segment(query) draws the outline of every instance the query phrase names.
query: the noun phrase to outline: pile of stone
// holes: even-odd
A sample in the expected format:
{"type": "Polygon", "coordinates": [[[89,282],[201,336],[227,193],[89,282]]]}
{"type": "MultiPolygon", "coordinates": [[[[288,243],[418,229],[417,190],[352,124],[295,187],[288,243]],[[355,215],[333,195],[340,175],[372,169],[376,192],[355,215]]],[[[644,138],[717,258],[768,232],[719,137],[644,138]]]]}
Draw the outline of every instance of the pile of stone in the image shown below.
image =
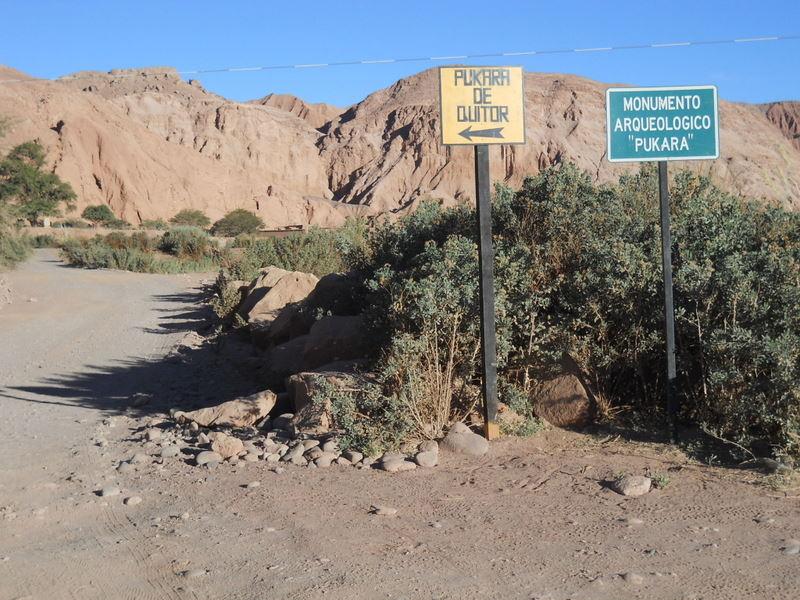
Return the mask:
{"type": "Polygon", "coordinates": [[[265,462],[278,469],[290,465],[312,468],[327,468],[333,466],[352,466],[358,468],[373,468],[393,473],[438,466],[440,450],[477,457],[488,452],[488,442],[461,423],[454,424],[441,443],[431,440],[404,443],[398,451],[368,457],[353,449],[342,449],[335,431],[325,430],[321,434],[297,429],[298,415],[289,412],[275,417],[263,416],[254,408],[270,406],[272,392],[264,392],[249,397],[224,403],[218,406],[188,413],[177,411],[173,413],[175,427],[165,427],[166,423],[153,422],[142,434],[142,440],[153,455],[138,454],[132,458],[129,465],[180,457],[200,467],[213,468],[223,463],[234,464],[242,462],[265,462]]]}
{"type": "MultiPolygon", "coordinates": [[[[310,274],[268,267],[250,284],[232,281],[242,296],[236,312],[247,324],[253,343],[263,350],[263,366],[285,391],[277,394],[269,390],[194,411],[173,411],[172,416],[177,427],[169,434],[156,430],[148,430],[146,443],[153,445],[166,442],[161,457],[184,456],[199,467],[212,468],[220,463],[265,462],[280,470],[286,465],[326,468],[334,465],[376,468],[393,473],[438,466],[440,444],[435,440],[404,444],[398,451],[371,457],[341,446],[332,420],[329,400],[320,393],[320,386],[357,390],[372,377],[362,370],[367,347],[363,317],[357,313],[359,305],[352,296],[355,287],[348,275],[332,274],[319,279],[310,274]]],[[[445,451],[480,456],[489,449],[486,440],[457,422],[440,445],[445,451]]]]}

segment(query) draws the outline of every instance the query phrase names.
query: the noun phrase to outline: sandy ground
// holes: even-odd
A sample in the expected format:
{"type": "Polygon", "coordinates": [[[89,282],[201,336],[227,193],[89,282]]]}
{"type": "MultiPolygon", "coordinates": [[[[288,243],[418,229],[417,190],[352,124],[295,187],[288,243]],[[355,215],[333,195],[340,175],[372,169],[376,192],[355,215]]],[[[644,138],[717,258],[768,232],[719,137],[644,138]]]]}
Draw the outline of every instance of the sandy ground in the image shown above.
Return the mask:
{"type": "Polygon", "coordinates": [[[499,441],[480,460],[443,455],[439,468],[395,474],[344,467],[313,470],[289,466],[279,475],[264,462],[223,465],[213,470],[194,467],[186,457],[144,462],[125,475],[115,468],[136,453],[156,451],[141,442],[141,432],[171,404],[198,405],[227,399],[256,385],[235,364],[247,362],[250,350],[232,340],[226,348],[199,348],[187,342],[206,315],[198,303],[198,277],[158,276],[74,270],[59,264],[52,252],[42,251],[9,278],[15,303],[0,309],[0,600],[26,598],[44,599],[501,598],[575,599],[666,598],[675,599],[797,598],[800,581],[800,556],[781,552],[785,539],[800,537],[800,498],[770,489],[755,472],[701,466],[670,447],[553,430],[529,439],[499,441]],[[641,498],[623,498],[606,487],[607,480],[620,473],[666,475],[670,484],[641,498]],[[395,517],[370,515],[374,502],[397,508],[395,517]],[[155,394],[152,404],[134,407],[129,398],[139,392],[155,394]],[[119,496],[99,497],[96,491],[113,483],[123,490],[119,496]],[[123,499],[140,495],[142,503],[127,507],[123,499]]]}

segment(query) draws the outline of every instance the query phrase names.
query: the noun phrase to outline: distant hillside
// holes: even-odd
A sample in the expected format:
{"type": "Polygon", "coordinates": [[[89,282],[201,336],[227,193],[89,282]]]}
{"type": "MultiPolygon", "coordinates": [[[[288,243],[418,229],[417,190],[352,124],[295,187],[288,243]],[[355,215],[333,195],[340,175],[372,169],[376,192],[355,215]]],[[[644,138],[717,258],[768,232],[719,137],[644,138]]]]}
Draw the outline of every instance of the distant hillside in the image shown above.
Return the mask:
{"type": "MultiPolygon", "coordinates": [[[[323,104],[310,104],[289,95],[272,95],[247,103],[232,102],[203,89],[197,82],[184,82],[174,70],[165,68],[78,74],[73,80],[0,84],[0,114],[11,118],[11,131],[1,142],[0,153],[25,140],[37,138],[47,147],[51,167],[74,187],[79,197],[78,210],[89,204],[104,203],[133,224],[145,219],[168,218],[184,207],[203,209],[212,219],[240,206],[256,212],[271,226],[302,224],[339,225],[347,215],[401,210],[425,196],[448,202],[471,200],[474,192],[471,149],[444,147],[439,144],[436,70],[427,70],[374,93],[352,107],[341,109],[323,104]]],[[[631,166],[609,163],[604,159],[604,85],[578,76],[526,74],[527,145],[492,148],[492,176],[515,186],[526,176],[563,161],[573,161],[599,181],[611,181],[631,166]]],[[[800,147],[796,101],[760,106],[721,102],[721,157],[718,161],[690,163],[691,167],[709,175],[727,190],[800,209],[800,147]]],[[[0,80],[28,78],[24,74],[0,66],[0,80]]]]}

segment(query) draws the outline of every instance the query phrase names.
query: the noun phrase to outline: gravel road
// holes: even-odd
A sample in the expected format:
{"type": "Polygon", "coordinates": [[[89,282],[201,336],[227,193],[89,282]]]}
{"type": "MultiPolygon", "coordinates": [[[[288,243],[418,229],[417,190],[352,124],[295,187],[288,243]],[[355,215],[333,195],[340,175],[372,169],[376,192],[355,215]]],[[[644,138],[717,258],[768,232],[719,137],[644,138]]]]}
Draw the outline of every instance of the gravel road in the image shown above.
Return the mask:
{"type": "Polygon", "coordinates": [[[796,598],[800,579],[800,508],[796,491],[769,489],[757,473],[703,466],[672,447],[552,429],[533,438],[500,440],[480,459],[443,454],[438,467],[395,474],[343,466],[314,469],[290,466],[276,473],[266,461],[224,463],[213,469],[195,466],[190,449],[161,459],[161,447],[144,434],[171,428],[162,411],[173,403],[196,404],[227,399],[253,385],[234,365],[260,360],[247,344],[232,337],[226,351],[186,345],[204,316],[196,298],[199,278],[79,270],[61,266],[52,252],[42,251],[10,276],[15,302],[0,309],[0,600],[219,599],[234,600],[338,598],[342,599],[409,598],[667,599],[796,598]],[[619,474],[659,474],[664,486],[636,499],[610,491],[607,481],[619,474]],[[140,392],[154,394],[151,404],[131,409],[130,396],[140,392]],[[371,515],[372,504],[391,509],[371,515]]]}

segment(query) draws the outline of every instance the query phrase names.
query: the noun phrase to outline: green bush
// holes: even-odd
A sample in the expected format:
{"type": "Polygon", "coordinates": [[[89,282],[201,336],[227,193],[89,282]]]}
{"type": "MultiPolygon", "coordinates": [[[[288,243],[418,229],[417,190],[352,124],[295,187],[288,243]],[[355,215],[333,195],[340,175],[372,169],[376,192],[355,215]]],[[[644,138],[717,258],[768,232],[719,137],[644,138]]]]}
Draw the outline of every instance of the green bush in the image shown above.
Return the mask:
{"type": "Polygon", "coordinates": [[[74,207],[75,194],[69,183],[63,182],[56,174],[45,169],[46,150],[37,140],[17,145],[0,163],[0,203],[9,203],[14,205],[16,214],[33,224],[40,222],[43,217],[59,216],[62,203],[68,210],[74,207]]]}
{"type": "Polygon", "coordinates": [[[170,230],[163,234],[158,244],[158,249],[163,252],[184,259],[198,260],[212,255],[216,246],[207,233],[200,229],[193,227],[181,227],[170,230]]]}
{"type": "Polygon", "coordinates": [[[363,250],[367,234],[367,223],[362,219],[349,218],[341,228],[329,230],[313,228],[306,232],[291,233],[283,237],[272,237],[258,238],[246,235],[237,236],[230,246],[241,251],[231,253],[230,258],[224,265],[227,274],[233,279],[250,281],[258,274],[259,270],[268,266],[275,266],[288,270],[312,273],[320,277],[333,272],[342,272],[349,269],[355,257],[363,250]]]}
{"type": "Polygon", "coordinates": [[[0,202],[0,271],[10,269],[26,259],[30,254],[30,245],[29,241],[23,234],[19,232],[16,226],[16,220],[12,214],[10,207],[0,202]]]}
{"type": "Polygon", "coordinates": [[[47,234],[39,234],[33,236],[29,238],[30,245],[34,248],[55,248],[59,247],[59,242],[53,235],[47,234]]]}
{"type": "Polygon", "coordinates": [[[116,221],[118,219],[107,205],[92,205],[86,207],[81,214],[82,218],[93,223],[95,226],[102,225],[116,221]]]}
{"type": "MultiPolygon", "coordinates": [[[[517,388],[526,396],[534,379],[551,370],[566,351],[577,362],[594,394],[611,406],[630,406],[646,418],[663,420],[664,374],[663,301],[656,171],[649,167],[621,179],[618,185],[595,185],[588,176],[567,165],[526,180],[518,193],[498,187],[493,204],[499,378],[503,389],[517,388]]],[[[775,452],[800,452],[800,215],[747,202],[719,191],[706,179],[683,171],[672,182],[675,296],[682,417],[724,438],[753,449],[771,446],[775,452]]],[[[429,203],[401,221],[377,227],[353,262],[366,293],[364,306],[369,321],[383,397],[402,400],[408,411],[419,410],[419,390],[441,389],[441,381],[452,381],[454,393],[433,408],[447,406],[452,419],[472,407],[474,395],[457,392],[479,382],[477,255],[474,211],[466,208],[443,209],[429,203]]],[[[515,410],[524,416],[534,417],[515,397],[515,410]]]]}
{"type": "Polygon", "coordinates": [[[105,236],[96,236],[89,240],[66,240],[61,247],[62,257],[71,264],[90,269],[106,268],[149,273],[180,273],[212,270],[219,265],[213,244],[208,246],[205,254],[198,252],[196,229],[190,232],[167,232],[159,239],[153,239],[143,232],[136,232],[130,235],[119,232],[111,233],[105,236]]]}
{"type": "Polygon", "coordinates": [[[191,226],[201,228],[207,228],[211,223],[210,219],[201,211],[196,209],[183,209],[170,219],[171,224],[185,226],[191,226]]]}
{"type": "Polygon", "coordinates": [[[234,237],[239,235],[253,233],[264,226],[263,220],[253,213],[244,209],[237,209],[228,213],[226,216],[214,223],[211,229],[212,234],[224,237],[234,237]]]}
{"type": "Polygon", "coordinates": [[[156,219],[154,220],[144,220],[140,225],[140,229],[159,230],[165,230],[169,228],[169,224],[162,219],[156,219]]]}

